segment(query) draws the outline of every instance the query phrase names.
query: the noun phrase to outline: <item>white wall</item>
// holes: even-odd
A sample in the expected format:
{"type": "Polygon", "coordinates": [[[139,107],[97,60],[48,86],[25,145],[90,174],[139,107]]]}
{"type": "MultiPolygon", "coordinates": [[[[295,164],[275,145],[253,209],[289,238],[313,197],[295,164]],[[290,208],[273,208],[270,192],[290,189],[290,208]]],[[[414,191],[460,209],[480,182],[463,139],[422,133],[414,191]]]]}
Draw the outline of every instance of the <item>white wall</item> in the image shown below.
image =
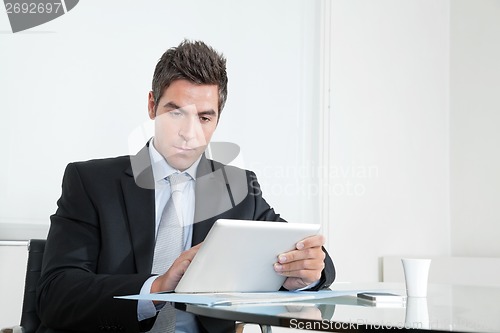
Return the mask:
{"type": "Polygon", "coordinates": [[[450,253],[449,198],[448,187],[448,136],[449,0],[435,0],[337,0],[332,2],[331,10],[330,136],[326,144],[330,149],[323,154],[329,154],[331,176],[324,181],[329,182],[329,248],[336,261],[339,281],[379,281],[379,258],[388,255],[406,255],[419,256],[446,255],[450,253]]]}
{"type": "MultiPolygon", "coordinates": [[[[202,1],[163,1],[86,0],[62,17],[26,32],[11,34],[7,14],[0,9],[0,150],[2,154],[0,166],[0,225],[14,224],[20,226],[29,223],[47,226],[56,208],[64,167],[71,161],[129,154],[128,136],[147,119],[147,96],[156,62],[167,48],[177,45],[183,38],[202,39],[224,53],[228,59],[229,97],[213,141],[232,141],[242,147],[239,164],[257,171],[267,201],[291,221],[309,221],[317,215],[317,201],[300,188],[302,183],[309,183],[305,177],[295,177],[301,165],[318,155],[309,149],[314,138],[312,125],[315,121],[318,97],[318,21],[319,3],[306,0],[202,1]]],[[[6,317],[5,308],[11,299],[17,307],[20,296],[14,293],[2,296],[3,301],[0,307],[0,327],[17,323],[19,318],[6,317]]],[[[0,235],[0,239],[11,238],[11,231],[0,235]]],[[[1,260],[2,273],[9,263],[1,260]]],[[[24,284],[24,278],[19,276],[19,283],[24,284]]],[[[12,225],[0,229],[11,230],[12,225]]]]}
{"type": "Polygon", "coordinates": [[[500,257],[500,244],[498,240],[500,233],[500,95],[500,0],[469,1],[465,0],[453,0],[451,4],[451,67],[450,84],[451,188],[452,254],[460,256],[471,256],[500,257]]]}
{"type": "Polygon", "coordinates": [[[128,135],[147,119],[146,102],[154,67],[161,54],[169,47],[177,45],[183,38],[202,39],[224,53],[228,57],[229,98],[214,140],[235,142],[242,147],[244,165],[260,174],[267,200],[290,220],[305,221],[316,214],[315,201],[296,190],[290,195],[283,195],[286,183],[295,182],[294,171],[277,177],[266,168],[272,167],[281,171],[311,159],[309,144],[312,140],[310,126],[314,117],[313,111],[317,100],[317,58],[318,3],[303,0],[234,2],[230,1],[149,1],[147,5],[133,1],[94,1],[81,2],[64,16],[24,33],[11,34],[6,13],[0,12],[0,73],[0,109],[1,115],[0,148],[3,154],[0,170],[0,223],[29,221],[47,224],[49,215],[55,211],[63,171],[66,164],[71,161],[128,154],[128,135]]]}

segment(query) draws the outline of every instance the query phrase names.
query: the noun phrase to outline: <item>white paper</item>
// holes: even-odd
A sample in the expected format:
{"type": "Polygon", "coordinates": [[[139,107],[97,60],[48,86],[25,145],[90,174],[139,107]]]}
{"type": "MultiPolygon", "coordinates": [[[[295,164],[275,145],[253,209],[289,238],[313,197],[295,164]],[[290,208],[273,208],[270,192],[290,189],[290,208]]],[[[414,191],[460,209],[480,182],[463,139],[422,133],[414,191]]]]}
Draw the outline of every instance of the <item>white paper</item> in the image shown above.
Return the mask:
{"type": "Polygon", "coordinates": [[[284,291],[273,292],[251,293],[161,293],[137,295],[118,296],[114,298],[134,300],[144,300],[185,303],[212,306],[216,306],[248,304],[282,303],[300,301],[320,299],[351,295],[356,295],[361,290],[344,290],[340,291],[323,290],[319,291],[300,291],[296,292],[284,291]]]}

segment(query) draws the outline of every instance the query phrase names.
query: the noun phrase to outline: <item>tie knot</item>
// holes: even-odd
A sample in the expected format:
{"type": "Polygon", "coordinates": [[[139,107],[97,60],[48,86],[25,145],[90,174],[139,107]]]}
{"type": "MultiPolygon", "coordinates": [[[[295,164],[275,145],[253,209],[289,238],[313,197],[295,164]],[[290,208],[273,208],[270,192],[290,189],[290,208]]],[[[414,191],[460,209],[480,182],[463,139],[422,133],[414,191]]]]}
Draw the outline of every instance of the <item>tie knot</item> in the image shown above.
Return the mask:
{"type": "Polygon", "coordinates": [[[174,173],[168,177],[170,184],[171,188],[171,192],[180,191],[182,192],[186,184],[190,179],[190,178],[187,174],[183,173],[179,174],[180,173],[174,173]]]}

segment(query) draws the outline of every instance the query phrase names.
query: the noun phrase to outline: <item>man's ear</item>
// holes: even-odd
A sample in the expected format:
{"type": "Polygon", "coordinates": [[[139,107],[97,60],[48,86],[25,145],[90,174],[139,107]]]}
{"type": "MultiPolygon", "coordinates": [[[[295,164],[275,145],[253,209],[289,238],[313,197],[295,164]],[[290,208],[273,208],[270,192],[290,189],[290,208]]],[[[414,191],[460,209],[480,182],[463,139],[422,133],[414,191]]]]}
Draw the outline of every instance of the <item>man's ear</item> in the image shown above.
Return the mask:
{"type": "Polygon", "coordinates": [[[150,118],[150,119],[154,120],[156,116],[156,107],[153,93],[151,90],[148,95],[148,114],[150,118]]]}

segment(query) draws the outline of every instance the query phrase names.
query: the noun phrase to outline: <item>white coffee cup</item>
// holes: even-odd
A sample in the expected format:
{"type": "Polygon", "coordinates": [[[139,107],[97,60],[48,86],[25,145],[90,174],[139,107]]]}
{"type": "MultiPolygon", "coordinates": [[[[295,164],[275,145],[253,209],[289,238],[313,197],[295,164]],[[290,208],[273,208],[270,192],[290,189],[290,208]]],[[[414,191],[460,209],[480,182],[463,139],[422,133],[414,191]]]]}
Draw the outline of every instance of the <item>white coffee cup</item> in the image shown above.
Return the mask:
{"type": "Polygon", "coordinates": [[[427,292],[428,276],[431,259],[417,259],[403,258],[402,261],[404,271],[405,279],[406,284],[407,296],[412,297],[427,297],[427,292]]]}

